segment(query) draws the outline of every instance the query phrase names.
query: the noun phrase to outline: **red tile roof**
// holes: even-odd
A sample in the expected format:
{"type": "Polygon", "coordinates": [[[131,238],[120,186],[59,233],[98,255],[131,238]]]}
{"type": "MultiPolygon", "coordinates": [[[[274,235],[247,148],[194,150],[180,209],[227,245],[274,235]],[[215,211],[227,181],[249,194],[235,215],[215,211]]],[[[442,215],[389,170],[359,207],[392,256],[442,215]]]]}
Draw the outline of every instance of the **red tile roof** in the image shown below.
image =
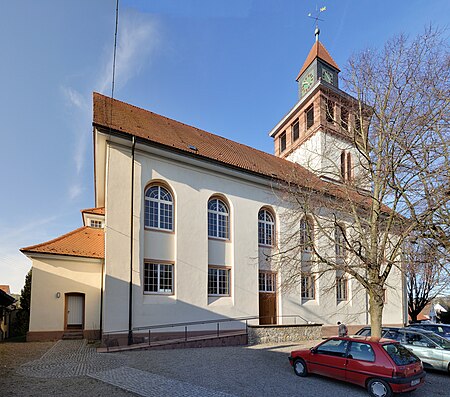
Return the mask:
{"type": "Polygon", "coordinates": [[[100,228],[92,228],[84,226],[61,236],[55,239],[36,245],[23,248],[19,250],[24,253],[39,253],[63,255],[81,257],[96,258],[100,259],[104,258],[104,230],[100,228]]]}
{"type": "Polygon", "coordinates": [[[8,285],[0,285],[0,290],[4,291],[5,293],[10,294],[10,286],[8,285]]]}
{"type": "Polygon", "coordinates": [[[310,51],[296,79],[297,81],[303,73],[316,58],[319,58],[335,68],[340,71],[338,66],[326,49],[320,41],[316,41],[310,51]]]}
{"type": "Polygon", "coordinates": [[[217,161],[225,165],[269,177],[284,180],[295,170],[295,174],[302,175],[304,179],[311,179],[320,184],[320,179],[309,171],[297,164],[222,137],[151,112],[94,92],[94,126],[108,128],[138,137],[158,144],[203,158],[217,161]],[[112,112],[112,122],[109,120],[112,112]],[[111,113],[111,102],[113,109],[111,113]]]}
{"type": "Polygon", "coordinates": [[[94,208],[84,209],[80,211],[83,213],[93,214],[100,215],[105,215],[105,208],[103,207],[96,207],[98,208],[94,208]]]}

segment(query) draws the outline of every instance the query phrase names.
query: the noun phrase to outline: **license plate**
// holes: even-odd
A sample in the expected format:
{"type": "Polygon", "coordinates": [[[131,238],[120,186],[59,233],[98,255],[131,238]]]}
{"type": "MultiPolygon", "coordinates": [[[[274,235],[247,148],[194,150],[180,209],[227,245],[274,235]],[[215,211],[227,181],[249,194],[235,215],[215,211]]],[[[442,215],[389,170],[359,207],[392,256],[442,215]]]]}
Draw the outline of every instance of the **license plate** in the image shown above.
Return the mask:
{"type": "Polygon", "coordinates": [[[417,380],[412,380],[411,382],[411,386],[414,386],[420,383],[420,379],[415,379],[417,380]]]}

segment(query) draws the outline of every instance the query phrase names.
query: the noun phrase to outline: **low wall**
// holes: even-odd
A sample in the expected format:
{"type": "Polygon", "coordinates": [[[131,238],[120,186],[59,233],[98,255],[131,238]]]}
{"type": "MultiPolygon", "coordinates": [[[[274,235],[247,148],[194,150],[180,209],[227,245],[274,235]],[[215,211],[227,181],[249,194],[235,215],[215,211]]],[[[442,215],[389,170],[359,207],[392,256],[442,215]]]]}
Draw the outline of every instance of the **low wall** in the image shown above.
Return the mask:
{"type": "Polygon", "coordinates": [[[290,342],[296,343],[297,342],[307,340],[316,340],[321,339],[321,332],[322,324],[302,324],[298,325],[248,325],[248,344],[251,345],[271,343],[290,342]]]}

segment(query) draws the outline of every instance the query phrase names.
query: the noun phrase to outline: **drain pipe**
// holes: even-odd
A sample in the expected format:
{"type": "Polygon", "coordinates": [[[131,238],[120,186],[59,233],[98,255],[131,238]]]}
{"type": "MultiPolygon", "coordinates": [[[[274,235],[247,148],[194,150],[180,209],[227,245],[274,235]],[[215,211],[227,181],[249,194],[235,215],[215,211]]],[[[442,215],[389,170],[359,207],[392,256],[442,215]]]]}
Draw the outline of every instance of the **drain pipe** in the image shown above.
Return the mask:
{"type": "Polygon", "coordinates": [[[134,218],[134,172],[135,168],[134,164],[135,158],[135,148],[136,140],[135,136],[132,136],[131,161],[131,199],[130,222],[130,270],[129,293],[129,300],[128,333],[128,345],[131,345],[133,341],[132,322],[132,305],[133,283],[133,259],[134,237],[134,218]]]}

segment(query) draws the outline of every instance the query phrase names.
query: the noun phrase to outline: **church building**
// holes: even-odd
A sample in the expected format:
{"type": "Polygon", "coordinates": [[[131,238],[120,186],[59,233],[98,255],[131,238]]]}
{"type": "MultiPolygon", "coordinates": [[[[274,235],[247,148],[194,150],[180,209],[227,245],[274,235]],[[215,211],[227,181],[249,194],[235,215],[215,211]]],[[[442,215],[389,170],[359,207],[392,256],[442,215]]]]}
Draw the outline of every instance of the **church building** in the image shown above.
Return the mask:
{"type": "MultiPolygon", "coordinates": [[[[53,339],[80,332],[85,338],[98,338],[111,333],[155,325],[223,319],[254,318],[262,324],[289,324],[293,318],[332,326],[338,321],[363,326],[369,322],[367,293],[352,277],[316,276],[308,272],[302,274],[295,288],[283,289],[282,263],[276,266],[270,259],[280,250],[286,227],[284,220],[290,208],[278,192],[284,183],[293,183],[339,196],[339,186],[351,180],[358,180],[360,189],[370,190],[370,182],[364,176],[355,146],[341,131],[358,127],[350,105],[353,99],[339,88],[339,67],[316,36],[316,40],[297,77],[299,100],[269,133],[274,143],[274,155],[269,154],[106,96],[93,93],[93,124],[95,207],[81,211],[83,226],[53,240],[21,249],[32,261],[31,319],[28,340],[53,339]]],[[[399,325],[405,322],[403,276],[395,268],[389,277],[383,323],[399,325]]],[[[322,238],[317,231],[313,240],[322,238]]],[[[325,248],[335,253],[335,246],[325,248]]]]}

